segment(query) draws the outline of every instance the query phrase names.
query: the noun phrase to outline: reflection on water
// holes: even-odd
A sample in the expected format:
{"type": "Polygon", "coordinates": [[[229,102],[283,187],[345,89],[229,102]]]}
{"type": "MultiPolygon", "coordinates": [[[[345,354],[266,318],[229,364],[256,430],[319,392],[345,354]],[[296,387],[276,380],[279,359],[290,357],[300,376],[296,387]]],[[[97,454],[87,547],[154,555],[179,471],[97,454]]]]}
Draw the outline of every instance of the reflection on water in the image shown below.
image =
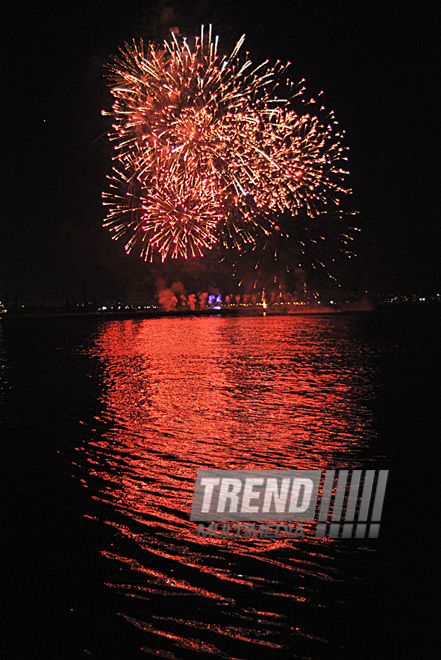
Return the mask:
{"type": "Polygon", "coordinates": [[[1,592],[15,633],[2,644],[2,657],[123,660],[151,657],[183,660],[209,658],[349,658],[418,658],[425,624],[435,628],[433,567],[437,565],[438,546],[432,541],[438,499],[428,486],[438,482],[439,408],[441,306],[417,307],[380,309],[374,312],[308,317],[158,319],[114,322],[99,318],[2,319],[0,323],[0,478],[4,490],[2,532],[10,553],[3,572],[11,588],[1,592]],[[294,540],[198,539],[188,518],[197,468],[279,469],[390,468],[390,474],[379,540],[294,540]]]}
{"type": "MultiPolygon", "coordinates": [[[[330,629],[330,609],[334,621],[343,615],[341,585],[347,551],[339,544],[311,539],[301,541],[221,540],[196,538],[196,525],[188,520],[197,469],[312,469],[368,467],[369,462],[379,459],[368,452],[373,433],[370,406],[375,375],[369,351],[354,322],[346,317],[235,318],[166,319],[104,323],[84,353],[102,365],[102,414],[93,421],[102,425],[99,433],[92,429],[90,442],[83,448],[90,476],[83,481],[97,500],[106,505],[105,522],[132,544],[130,554],[103,546],[101,552],[108,560],[130,570],[130,582],[110,581],[107,587],[117,596],[119,613],[140,632],[139,649],[164,658],[185,658],[207,654],[225,658],[270,657],[330,657],[344,644],[330,629]]],[[[351,548],[352,555],[364,550],[351,548]]]]}

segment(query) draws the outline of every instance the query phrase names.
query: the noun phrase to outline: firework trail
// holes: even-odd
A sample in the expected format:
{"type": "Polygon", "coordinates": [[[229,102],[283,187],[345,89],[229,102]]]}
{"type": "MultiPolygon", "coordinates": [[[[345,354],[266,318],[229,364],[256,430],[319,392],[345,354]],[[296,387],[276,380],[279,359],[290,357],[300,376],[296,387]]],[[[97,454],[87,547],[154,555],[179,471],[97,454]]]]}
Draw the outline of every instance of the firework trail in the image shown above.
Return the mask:
{"type": "Polygon", "coordinates": [[[295,216],[295,223],[289,212],[279,216],[270,234],[258,237],[255,243],[244,250],[234,253],[224,253],[220,258],[220,263],[225,264],[240,290],[249,292],[274,290],[304,294],[308,291],[312,299],[320,299],[319,291],[342,288],[337,274],[347,270],[347,260],[356,256],[354,249],[356,232],[361,231],[355,227],[347,225],[348,219],[357,214],[339,210],[322,214],[310,219],[303,209],[295,216]]]}
{"type": "MultiPolygon", "coordinates": [[[[217,244],[236,249],[255,242],[257,237],[272,234],[279,215],[288,213],[292,219],[301,211],[313,218],[348,191],[345,185],[345,151],[331,114],[322,120],[310,113],[297,114],[292,108],[293,97],[302,97],[305,89],[286,80],[286,66],[279,63],[270,68],[267,62],[254,67],[247,57],[239,58],[244,36],[228,56],[218,54],[218,37],[212,38],[211,27],[208,33],[195,38],[192,45],[175,35],[161,47],[139,43],[125,46],[110,67],[111,92],[115,101],[109,114],[114,121],[109,136],[114,145],[114,167],[103,203],[108,209],[104,224],[112,233],[114,239],[125,238],[127,253],[135,247],[144,259],[152,261],[156,253],[162,259],[202,255],[217,244]],[[275,92],[281,81],[288,92],[285,99],[278,98],[275,92]]],[[[317,104],[312,98],[306,108],[317,104]]]]}

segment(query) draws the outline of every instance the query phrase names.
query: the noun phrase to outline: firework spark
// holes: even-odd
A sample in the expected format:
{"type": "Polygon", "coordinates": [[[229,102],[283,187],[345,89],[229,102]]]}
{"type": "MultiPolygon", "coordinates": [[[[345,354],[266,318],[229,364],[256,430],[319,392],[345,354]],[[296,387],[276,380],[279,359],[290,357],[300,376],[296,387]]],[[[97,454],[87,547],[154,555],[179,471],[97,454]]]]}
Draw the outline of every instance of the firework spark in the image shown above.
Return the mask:
{"type": "Polygon", "coordinates": [[[292,108],[293,97],[301,97],[305,89],[286,80],[286,66],[279,63],[272,67],[266,62],[256,67],[246,58],[239,57],[243,36],[228,56],[218,54],[218,38],[203,29],[192,45],[175,35],[161,47],[141,43],[125,46],[110,68],[111,92],[114,98],[112,110],[113,125],[109,136],[114,144],[114,164],[108,191],[103,194],[108,213],[104,223],[117,239],[124,236],[128,253],[136,246],[144,260],[153,260],[155,253],[163,259],[201,255],[218,243],[234,249],[253,242],[259,233],[269,235],[277,223],[277,216],[288,212],[294,217],[302,209],[312,218],[328,203],[336,203],[347,190],[344,184],[346,157],[331,115],[322,120],[310,113],[297,114],[292,108]],[[281,80],[288,91],[287,99],[279,99],[274,93],[281,80]]]}

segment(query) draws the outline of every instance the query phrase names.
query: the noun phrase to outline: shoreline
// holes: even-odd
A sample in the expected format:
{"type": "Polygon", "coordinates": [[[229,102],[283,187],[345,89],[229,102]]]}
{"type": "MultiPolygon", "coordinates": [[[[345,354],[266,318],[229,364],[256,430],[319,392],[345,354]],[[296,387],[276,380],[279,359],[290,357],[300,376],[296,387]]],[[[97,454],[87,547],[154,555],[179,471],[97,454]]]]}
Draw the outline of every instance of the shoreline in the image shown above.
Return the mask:
{"type": "Polygon", "coordinates": [[[0,315],[0,320],[33,319],[43,319],[48,318],[57,319],[95,319],[100,318],[104,320],[130,320],[156,318],[175,318],[221,316],[246,317],[266,316],[284,316],[338,314],[352,312],[368,312],[386,308],[393,309],[429,307],[433,307],[438,305],[427,303],[423,304],[413,303],[396,303],[392,304],[382,303],[373,304],[365,302],[359,303],[351,303],[339,305],[311,305],[287,304],[271,306],[265,309],[261,306],[232,306],[219,308],[191,309],[180,309],[166,310],[157,308],[151,309],[141,309],[94,311],[69,311],[37,310],[29,312],[8,312],[0,315]]]}

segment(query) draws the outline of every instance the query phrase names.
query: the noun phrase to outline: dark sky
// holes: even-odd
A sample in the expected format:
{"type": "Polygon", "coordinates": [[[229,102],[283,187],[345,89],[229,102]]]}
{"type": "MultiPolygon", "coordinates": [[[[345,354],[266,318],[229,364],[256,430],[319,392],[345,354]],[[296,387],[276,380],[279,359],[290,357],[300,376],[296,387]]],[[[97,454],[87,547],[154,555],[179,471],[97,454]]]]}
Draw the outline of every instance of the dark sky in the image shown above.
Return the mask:
{"type": "Polygon", "coordinates": [[[91,0],[83,2],[36,3],[16,0],[6,12],[7,42],[3,69],[6,118],[3,125],[7,171],[3,179],[4,199],[1,222],[0,263],[0,300],[23,303],[128,297],[143,297],[152,275],[140,258],[125,257],[123,245],[111,241],[109,233],[101,227],[103,213],[101,198],[110,151],[105,137],[106,123],[99,113],[108,100],[102,65],[131,37],[165,34],[169,25],[178,25],[183,34],[198,30],[201,22],[212,24],[226,50],[245,32],[247,47],[255,64],[267,58],[292,61],[291,79],[305,78],[312,94],[323,89],[326,108],[333,110],[346,135],[354,187],[353,206],[360,211],[358,225],[363,228],[358,265],[359,287],[388,292],[430,294],[440,291],[440,229],[438,165],[435,154],[438,131],[435,18],[429,11],[433,3],[371,2],[318,2],[258,3],[254,1],[159,2],[120,0],[91,0]]]}

